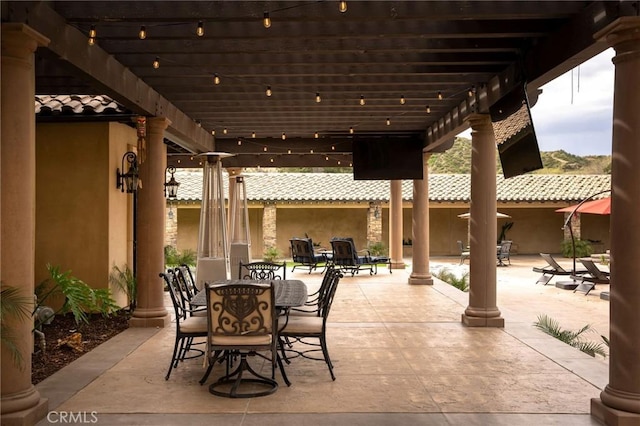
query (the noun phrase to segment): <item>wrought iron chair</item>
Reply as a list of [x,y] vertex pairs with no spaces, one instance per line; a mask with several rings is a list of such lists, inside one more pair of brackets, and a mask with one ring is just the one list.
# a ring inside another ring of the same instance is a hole
[[330,240],[333,252],[333,264],[341,270],[348,272],[353,276],[361,270],[367,268],[372,276],[375,272],[377,275],[377,264],[372,258],[369,251],[365,249],[360,251],[356,250],[354,242],[352,238],[334,238]]
[[458,240],[457,243],[460,253],[460,263],[458,264],[462,265],[467,258],[468,260],[470,256],[470,252],[468,248],[466,248],[461,240]]
[[[273,283],[233,283],[229,284],[207,284],[206,289],[208,312],[208,330],[207,349],[208,367],[199,384],[204,384],[217,361],[227,358],[227,373],[209,386],[209,392],[215,395],[233,398],[244,398],[268,395],[276,391],[279,384],[274,380],[276,363],[280,365],[285,382],[289,384],[277,353],[277,316],[275,307]],[[250,366],[247,357],[256,355],[265,358],[271,363],[272,377],[270,378],[261,375]],[[231,357],[239,357],[239,363],[235,371],[229,372]],[[269,356],[258,352],[270,352]],[[246,377],[245,372],[251,376]]]
[[184,264],[174,269],[175,277],[179,284],[179,288],[183,296],[187,301],[191,316],[196,315],[206,315],[206,307],[195,307],[191,305],[191,301],[198,292],[193,276],[188,265]]
[[[329,355],[326,338],[326,330],[327,322],[330,311],[338,285],[340,279],[343,275],[340,270],[335,270],[330,273],[330,280],[322,297],[319,301],[319,311],[320,315],[297,315],[291,314],[286,318],[280,320],[286,324],[279,324],[281,328],[279,332],[280,346],[284,358],[289,364],[291,359],[300,356],[308,359],[324,361],[328,366],[332,380],[335,380],[332,363]],[[292,347],[292,343],[295,346],[308,345],[313,348],[299,350]],[[322,351],[322,358],[313,356],[313,352]],[[317,343],[308,339],[318,339]]]
[[308,295],[307,300],[303,307],[293,307],[289,309],[289,316],[303,316],[310,315],[321,316],[322,312],[322,303],[324,302],[326,293],[333,281],[335,274],[340,272],[334,268],[336,267],[332,264],[327,266],[323,279],[318,290]]
[[[194,338],[203,337],[207,337],[207,318],[203,316],[191,316],[192,312],[181,292],[179,283],[172,271],[165,273],[159,273],[160,277],[163,278],[169,290],[175,313],[176,328],[176,332],[173,353],[168,371],[164,380],[168,380],[173,368],[177,368],[178,362],[181,361],[203,355],[203,351],[192,348]],[[188,351],[194,351],[197,353],[193,356],[186,356]]]
[[506,240],[501,242],[500,247],[497,251],[497,256],[498,266],[507,266],[505,263],[506,260],[510,266],[510,252],[512,241]]
[[312,240],[309,238],[293,238],[290,240],[293,263],[297,263],[292,267],[292,272],[297,268],[309,270],[309,274],[323,263],[326,265],[328,259],[323,255],[315,254]]
[[238,279],[247,279],[260,281],[281,280],[286,279],[286,262],[281,263],[263,262],[262,261],[247,263],[240,261],[239,264],[239,268]]

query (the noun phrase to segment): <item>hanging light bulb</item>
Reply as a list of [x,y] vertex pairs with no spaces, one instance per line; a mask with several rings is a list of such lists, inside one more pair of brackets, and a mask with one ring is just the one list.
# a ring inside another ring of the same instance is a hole
[[211,135],[214,136],[215,136],[216,132],[215,129],[213,130],[211,130]]
[[95,38],[91,37],[88,39],[88,43],[91,47],[92,46],[95,44]]
[[221,81],[221,80],[218,74],[214,74],[214,79],[213,77],[214,83],[215,85],[219,85]]
[[329,157],[327,156],[325,156],[325,160],[328,161],[329,159]]
[[337,165],[340,165],[341,163],[341,162],[339,159],[337,162]]
[[263,24],[265,28],[270,28],[271,26],[271,20],[269,14],[269,12],[265,11],[263,17]]
[[390,118],[387,118],[386,121],[386,125],[388,126],[392,125],[391,124]]
[[347,2],[345,1],[340,1],[339,4],[339,10],[341,13],[345,13],[347,10]]
[[242,141],[243,140],[239,139],[237,141],[238,146],[241,146],[242,145]]
[[254,131],[251,136],[252,138],[256,138],[256,132]]
[[350,134],[353,134],[354,132],[354,131],[353,127],[350,127],[349,130]]
[[263,149],[264,152],[267,152],[268,149],[267,146],[264,146]]
[[365,103],[366,103],[363,95],[361,95],[359,103],[361,104],[359,105],[365,105]]
[[198,23],[196,32],[197,36],[202,37],[204,34],[204,28],[203,23],[204,22],[200,21]]
[[96,30],[95,25],[91,25],[89,32],[89,36],[90,38],[94,38],[98,35],[97,34]]
[[274,161],[274,159],[272,158],[270,158],[270,162],[273,163]]
[[228,131],[226,127],[224,128],[223,129],[223,133],[226,134],[228,133]]
[[429,115],[431,112],[431,110],[429,105],[427,105],[426,107],[426,111]]
[[287,153],[290,154],[291,154],[291,149],[288,149]]
[[153,67],[154,69],[158,69],[160,65],[159,58],[160,57],[156,57],[154,61],[153,62]]
[[140,40],[144,40],[145,39],[147,35],[145,26],[141,26],[138,35]]
[[314,152],[314,150],[312,149],[310,149],[310,154],[313,154]]
[[284,131],[282,134],[282,140],[285,140],[286,139],[286,135]]
[[270,97],[271,95],[272,97],[272,93],[271,86],[267,86],[266,92],[266,96]]
[[405,97],[402,95],[401,94],[400,100],[400,104],[403,105],[406,103]]
[[321,101],[320,93],[318,92],[316,92],[316,97],[315,99],[316,103],[320,103]]
[[443,96],[441,92],[439,91],[437,95],[438,99],[438,100],[442,100],[443,98]]
[[315,139],[319,138],[319,133],[317,132],[314,133],[314,138],[317,138]]
[[335,147],[333,144],[331,147],[332,152],[333,151],[335,151]]

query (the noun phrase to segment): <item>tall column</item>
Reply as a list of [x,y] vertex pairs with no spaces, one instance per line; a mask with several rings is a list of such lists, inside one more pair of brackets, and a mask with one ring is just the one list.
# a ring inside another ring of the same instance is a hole
[[640,287],[638,283],[640,272],[640,227],[636,226],[640,207],[640,120],[640,84],[637,79],[640,74],[640,17],[626,17],[618,20],[597,34],[595,38],[603,38],[617,51],[613,61],[615,69],[612,145],[612,171],[611,175],[612,203],[610,223],[611,245],[610,340],[609,383],[598,399],[592,399],[591,414],[609,425],[640,425]]
[[164,142],[164,131],[170,123],[169,119],[158,117],[147,118],[147,139],[146,158],[139,166],[139,170],[142,187],[138,189],[137,198],[136,236],[137,280],[137,306],[130,321],[130,327],[164,327],[170,323],[170,317],[165,307],[164,300],[164,290],[162,280],[158,274],[164,270],[164,236],[165,230],[164,217],[166,205],[164,194],[164,187],[166,172],[166,146]]
[[412,234],[413,242],[412,267],[412,271],[409,278],[408,283],[412,284],[433,285],[433,279],[430,273],[429,256],[430,252],[429,239],[430,235],[429,228],[429,208],[428,167],[427,162],[429,155],[423,154],[423,180],[413,180]]
[[489,115],[476,114],[470,118],[472,143],[471,197],[470,208],[470,270],[469,305],[462,316],[462,323],[468,326],[485,327],[504,327],[504,321],[497,306],[496,293],[496,238],[497,234],[496,171],[496,153],[495,138]]
[[403,235],[403,215],[402,192],[402,180],[392,180],[390,183],[390,197],[389,220],[389,241],[391,264],[392,269],[404,269],[405,265],[403,258],[403,247],[402,243]]
[[[34,53],[39,45],[46,45],[50,41],[24,24],[2,24],[1,35],[1,117],[0,166],[0,222],[1,226],[0,251],[0,279],[2,285],[16,288],[28,304],[25,309],[30,312],[33,308],[35,253],[35,125],[34,102],[35,94]],[[20,362],[14,362],[14,351],[1,344],[1,425],[23,425],[34,424],[46,415],[48,404],[31,383],[31,356],[33,348],[33,319],[28,316],[22,317],[7,315],[4,326],[13,331],[16,350],[20,355]]]

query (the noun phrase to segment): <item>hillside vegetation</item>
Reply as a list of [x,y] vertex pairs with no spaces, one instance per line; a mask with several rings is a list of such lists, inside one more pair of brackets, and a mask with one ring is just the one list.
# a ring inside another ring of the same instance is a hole
[[[544,168],[531,173],[540,174],[610,174],[611,170],[611,156],[585,156],[583,157],[570,154],[562,150],[557,151],[541,152],[541,156]],[[450,174],[466,174],[470,173],[471,167],[471,141],[466,138],[457,138],[452,148],[443,153],[433,154],[429,160],[429,169],[430,173]],[[497,173],[501,174],[502,172],[499,159],[496,152]]]

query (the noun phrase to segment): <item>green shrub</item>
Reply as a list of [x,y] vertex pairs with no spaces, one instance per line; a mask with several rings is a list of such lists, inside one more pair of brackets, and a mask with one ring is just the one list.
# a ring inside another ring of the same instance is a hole
[[31,308],[33,303],[33,299],[22,295],[19,289],[14,287],[2,285],[0,293],[0,343],[8,350],[15,365],[22,370],[24,367],[24,359],[18,347],[17,342],[22,338],[6,323],[9,318],[24,320],[28,319],[31,315]]
[[122,269],[115,265],[113,266],[112,271],[109,276],[109,282],[117,287],[127,295],[129,306],[129,313],[133,312],[136,306],[137,292],[137,284],[136,277],[134,276],[132,271],[126,263]]
[[[579,239],[575,239],[575,257],[586,257],[591,255],[593,251],[591,245],[588,241]],[[569,240],[564,240],[561,244],[561,251],[563,256],[569,258],[573,258],[573,247],[571,239],[567,239]]]
[[371,244],[370,244],[368,248],[369,251],[372,256],[387,256],[388,251],[386,247],[383,242],[376,242]]
[[196,266],[197,254],[194,250],[188,249],[183,250],[182,252],[178,251],[176,247],[170,245],[164,246],[165,265],[169,267],[174,266],[172,267],[183,265],[181,264],[186,264],[190,266]]
[[465,272],[459,277],[448,269],[444,268],[434,274],[437,278],[455,287],[464,292],[468,292],[469,288],[469,282],[468,278],[469,276],[469,272]]
[[264,251],[263,256],[263,260],[267,262],[274,262],[280,258],[280,254],[279,250],[275,247],[267,247]]
[[[55,314],[63,314],[71,312],[77,324],[90,322],[87,314],[96,312],[107,316],[120,309],[119,307],[111,297],[110,289],[94,289],[78,278],[71,275],[71,271],[60,272],[58,266],[47,265],[50,277],[36,286],[35,291],[37,299],[36,310],[39,306],[43,306],[48,299],[53,296],[60,295],[64,296],[64,301],[61,307]],[[37,329],[40,324],[36,324]]]
[[[571,346],[576,348],[583,352],[588,354],[593,357],[597,354],[606,357],[607,355],[602,343],[598,343],[590,341],[586,341],[582,339],[582,334],[592,330],[590,325],[586,325],[581,329],[577,331],[565,330],[562,329],[557,321],[545,315],[539,315],[538,320],[534,322],[534,326],[544,332]],[[608,340],[604,342],[608,344]],[[604,336],[600,336],[604,339]]]

